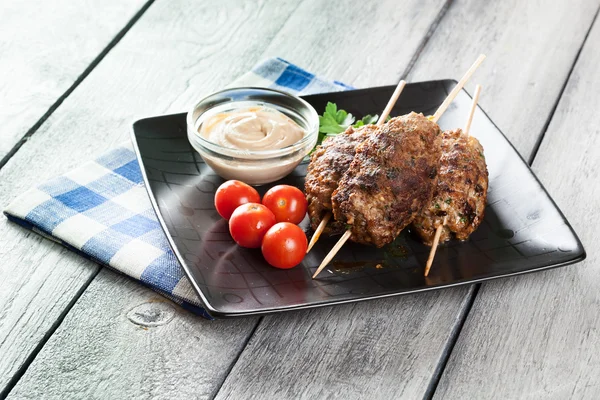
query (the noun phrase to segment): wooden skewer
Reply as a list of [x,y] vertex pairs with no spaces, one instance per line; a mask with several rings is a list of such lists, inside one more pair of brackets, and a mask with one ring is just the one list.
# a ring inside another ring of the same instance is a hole
[[316,278],[317,276],[324,268],[333,258],[345,243],[350,237],[352,232],[351,230],[347,230],[338,241],[322,262],[314,274],[313,273],[312,279]]
[[465,125],[464,132],[468,138],[470,130],[472,122],[477,105],[481,90],[482,90],[482,86],[478,83],[476,86],[475,92],[473,97],[470,111]]
[[[424,275],[426,277],[428,276],[431,266],[435,257],[441,234],[443,228],[447,222],[447,216],[445,216],[442,224],[437,227],[433,242],[428,259],[426,265]],[[482,86],[478,84],[476,87],[467,121],[465,125],[464,132],[468,138],[473,118],[477,105]]]
[[[462,89],[475,71],[481,64],[485,60],[486,56],[482,53],[471,66],[436,111],[432,119],[435,124],[438,121],[454,99]],[[347,230],[328,254],[317,269],[313,276],[313,280],[318,275],[333,258],[346,241],[350,238],[350,230]]]
[[386,118],[387,118],[404,88],[406,84],[406,81],[400,80],[386,106],[383,111],[379,117],[376,126],[380,126],[385,123]]
[[445,226],[447,221],[447,217],[448,216],[444,217],[443,223],[438,226],[435,234],[434,239],[426,266],[424,275],[427,276],[431,267],[436,252],[435,249],[437,248],[441,234],[443,226]]
[[332,215],[331,212],[327,212],[323,219],[322,219],[310,241],[308,246],[307,249],[306,253],[310,252],[310,251],[319,238],[326,226],[330,219]]
[[485,60],[486,56],[482,53],[457,84],[437,110],[434,115],[432,121],[437,123],[438,121],[454,99],[470,78],[475,71],[481,64]]
[[[406,84],[407,81],[401,80],[396,87],[394,91],[382,113],[379,117],[376,125],[380,126],[385,123],[385,121],[398,99]],[[324,230],[328,222],[331,218],[331,212],[328,212],[321,221],[318,226],[307,248],[307,253],[309,252],[317,241]]]

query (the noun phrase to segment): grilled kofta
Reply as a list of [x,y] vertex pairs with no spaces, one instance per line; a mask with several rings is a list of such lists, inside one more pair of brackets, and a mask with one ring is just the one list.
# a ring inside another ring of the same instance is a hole
[[440,242],[449,241],[453,236],[461,240],[466,240],[469,236],[480,224],[484,216],[488,185],[488,173],[482,146],[476,138],[464,134],[461,129],[442,132],[442,153],[438,169],[438,180],[434,192],[433,199],[413,222],[412,227],[426,244],[432,245],[437,227],[443,224],[445,217],[446,221],[441,233]]
[[[316,229],[326,214],[332,210],[331,197],[333,192],[337,187],[340,180],[349,167],[354,158],[356,147],[370,135],[378,129],[375,125],[366,125],[359,128],[350,127],[344,132],[333,137],[326,138],[313,154],[309,163],[305,180],[305,191],[308,202],[308,211],[312,228]],[[345,225],[331,219],[324,231],[328,234],[343,233]]]
[[418,214],[431,200],[435,186],[436,173],[441,153],[441,132],[439,126],[421,114],[412,113],[394,118],[367,137],[356,149],[356,153],[348,170],[344,174],[332,196],[333,213],[336,221],[352,231],[350,239],[356,242],[381,247],[393,241],[404,228],[409,225]]

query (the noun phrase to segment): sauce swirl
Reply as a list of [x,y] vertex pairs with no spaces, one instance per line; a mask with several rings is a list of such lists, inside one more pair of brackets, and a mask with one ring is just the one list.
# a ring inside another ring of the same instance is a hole
[[206,119],[199,128],[199,133],[204,139],[224,147],[236,149],[256,151],[278,149],[292,145],[301,140],[307,133],[298,124],[281,112],[271,108],[261,106],[259,107],[248,107],[215,114]]

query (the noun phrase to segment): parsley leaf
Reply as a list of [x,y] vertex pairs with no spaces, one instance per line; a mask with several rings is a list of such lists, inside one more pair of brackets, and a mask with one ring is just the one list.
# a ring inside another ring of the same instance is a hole
[[334,136],[346,130],[355,120],[353,115],[343,110],[338,110],[335,103],[328,102],[325,111],[322,116],[319,116],[319,131],[317,145],[318,145],[328,136]]
[[334,136],[345,131],[348,127],[352,126],[356,128],[366,125],[376,123],[378,119],[378,115],[367,115],[357,121],[353,115],[344,110],[338,109],[335,103],[328,102],[325,111],[322,116],[319,116],[319,134],[317,144],[318,146],[327,136]]
[[328,102],[325,111],[322,116],[319,117],[319,132],[325,134],[336,134],[345,131],[355,120],[354,116],[343,110],[338,110],[335,103]]
[[353,127],[357,128],[365,125],[374,124],[376,123],[378,119],[378,115],[372,115],[368,114],[360,120],[357,121],[353,126]]

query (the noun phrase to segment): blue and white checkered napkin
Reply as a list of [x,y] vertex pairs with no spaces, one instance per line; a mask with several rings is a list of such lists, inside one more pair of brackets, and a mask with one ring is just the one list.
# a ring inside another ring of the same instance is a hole
[[[136,157],[131,147],[127,145],[109,152],[97,159],[28,191],[17,198],[4,210],[5,215],[11,220],[65,246],[82,255],[123,273],[141,282],[186,308],[202,316],[209,318],[171,249],[155,215],[148,197]],[[298,94],[306,94],[346,90],[352,88],[339,82],[322,79],[282,59],[274,58],[262,62],[230,86],[259,86],[279,89]]]

